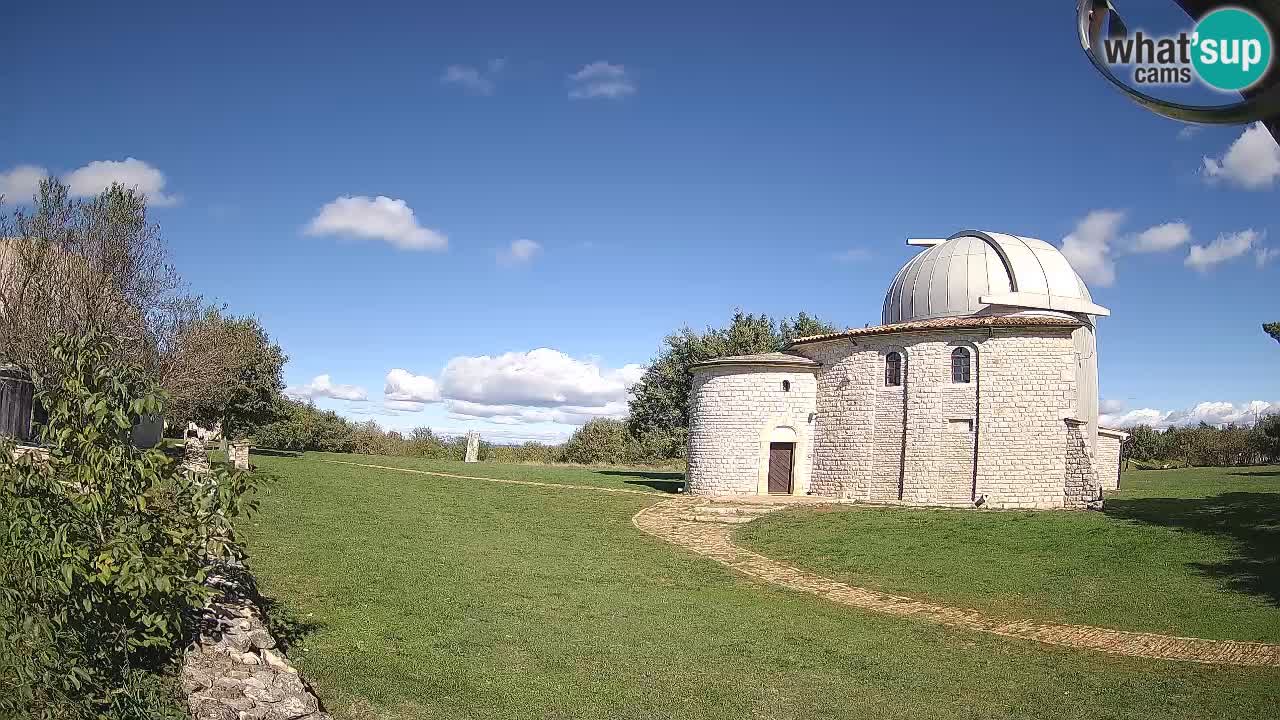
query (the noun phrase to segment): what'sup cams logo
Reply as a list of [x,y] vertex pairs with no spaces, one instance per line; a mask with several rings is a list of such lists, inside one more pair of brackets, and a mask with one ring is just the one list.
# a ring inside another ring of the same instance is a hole
[[[1078,21],[1081,43],[1095,68],[1137,103],[1159,114],[1186,121],[1205,123],[1245,123],[1280,115],[1280,71],[1276,71],[1274,39],[1268,23],[1280,18],[1280,2],[1256,0],[1245,7],[1238,5],[1209,7],[1188,30],[1166,35],[1151,35],[1141,30],[1131,33],[1110,0],[1079,0]],[[1244,98],[1217,105],[1189,105],[1158,97],[1154,93],[1171,88],[1192,86],[1198,83],[1217,91],[1242,94]],[[1174,0],[1187,12],[1210,5],[1196,0]]]

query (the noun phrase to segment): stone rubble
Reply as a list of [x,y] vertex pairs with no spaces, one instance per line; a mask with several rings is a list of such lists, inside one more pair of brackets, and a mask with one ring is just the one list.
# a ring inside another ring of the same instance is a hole
[[218,566],[205,582],[220,593],[201,611],[198,639],[186,650],[182,671],[182,685],[192,720],[329,720],[318,699],[286,657],[278,651],[276,640],[267,629],[252,579],[242,564],[227,562]]

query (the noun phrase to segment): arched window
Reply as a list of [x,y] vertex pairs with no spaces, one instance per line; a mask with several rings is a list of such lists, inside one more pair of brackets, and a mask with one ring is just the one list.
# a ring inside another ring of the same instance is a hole
[[956,347],[951,354],[951,363],[952,381],[955,383],[969,383],[971,380],[971,356],[969,350],[964,347]]
[[885,376],[885,385],[890,387],[902,385],[902,357],[900,353],[896,352],[891,352],[886,355]]

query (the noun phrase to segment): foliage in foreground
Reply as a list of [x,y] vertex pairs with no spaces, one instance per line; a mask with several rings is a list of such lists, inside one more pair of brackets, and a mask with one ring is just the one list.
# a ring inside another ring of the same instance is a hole
[[49,413],[41,438],[51,452],[47,461],[28,454],[16,458],[12,443],[0,444],[0,602],[0,715],[52,718],[109,717],[152,717],[174,713],[172,686],[160,677],[190,629],[191,610],[202,606],[210,593],[202,584],[209,559],[240,554],[231,523],[254,508],[251,477],[218,469],[206,476],[184,472],[160,450],[138,450],[129,443],[132,428],[141,416],[162,411],[162,396],[138,366],[115,367],[110,361],[115,349],[95,334],[59,341],[50,353],[50,374],[42,378],[40,400]]

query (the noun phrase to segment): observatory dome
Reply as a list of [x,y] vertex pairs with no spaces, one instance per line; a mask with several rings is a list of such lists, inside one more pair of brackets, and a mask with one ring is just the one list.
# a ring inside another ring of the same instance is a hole
[[1086,285],[1057,248],[1041,240],[993,232],[965,230],[943,241],[911,241],[930,246],[904,265],[887,291],[882,310],[882,323],[889,324],[944,317],[1038,312],[1042,314],[1109,315],[1109,310],[1093,303]]

